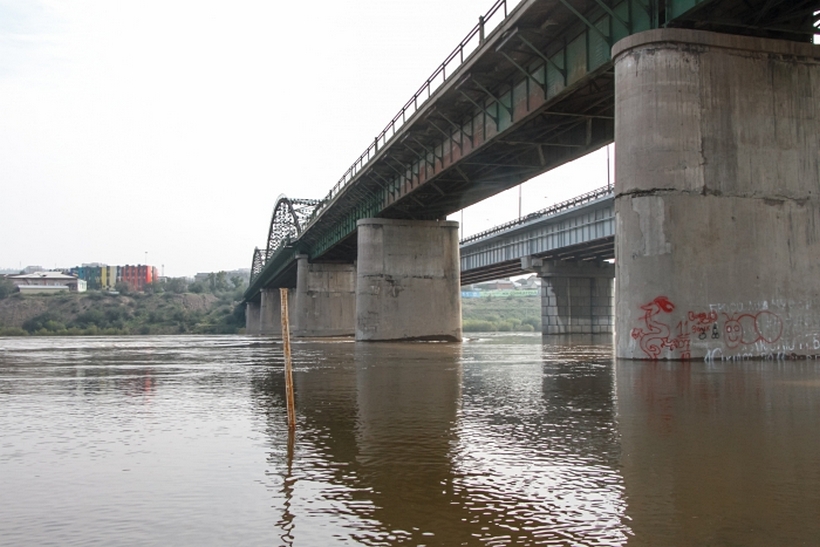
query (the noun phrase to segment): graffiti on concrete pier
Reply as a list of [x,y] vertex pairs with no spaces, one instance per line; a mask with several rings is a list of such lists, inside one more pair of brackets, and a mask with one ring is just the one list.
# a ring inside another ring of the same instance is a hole
[[748,313],[737,315],[722,314],[727,318],[724,324],[725,341],[728,348],[734,349],[742,345],[750,345],[760,341],[774,343],[780,339],[783,329],[783,323],[781,318],[771,311],[766,310],[753,314]]
[[783,351],[793,352],[796,346],[800,349],[809,348],[809,343],[783,343],[784,323],[780,315],[770,310],[764,301],[762,310],[719,312],[718,309],[726,309],[726,305],[710,305],[707,311],[687,310],[682,320],[675,322],[675,318],[681,316],[676,312],[676,305],[666,296],[659,296],[640,307],[644,312],[639,319],[641,326],[632,329],[631,334],[645,355],[651,359],[667,358],[688,359],[691,355],[691,345],[695,339],[700,344],[705,344],[709,353],[720,352],[720,355],[731,355],[737,352],[751,356]]
[[651,359],[655,360],[659,358],[665,349],[672,350],[681,349],[681,358],[689,358],[689,335],[673,337],[669,324],[662,320],[658,316],[669,314],[675,309],[675,305],[665,296],[659,296],[650,302],[640,307],[645,312],[641,319],[645,328],[634,328],[631,333],[632,338],[637,340],[643,352]]

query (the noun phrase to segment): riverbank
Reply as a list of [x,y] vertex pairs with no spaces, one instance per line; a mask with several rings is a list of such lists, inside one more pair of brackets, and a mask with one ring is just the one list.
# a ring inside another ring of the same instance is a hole
[[[23,295],[18,293],[0,300],[0,336],[53,335],[212,334],[232,334],[241,332],[245,325],[244,311],[235,292],[215,293],[136,293],[128,295],[88,292],[45,295]],[[540,330],[540,298],[536,296],[517,297],[505,296],[479,298],[464,298],[462,302],[463,332],[531,332]]]
[[503,332],[507,331],[522,332],[541,331],[541,304],[539,296],[490,296],[478,298],[462,298],[463,332]]
[[241,306],[237,306],[233,294],[189,293],[178,294],[167,292],[151,294],[137,293],[129,295],[87,292],[83,293],[65,293],[49,295],[23,295],[18,293],[0,300],[0,336],[51,335],[106,335],[155,334],[224,334],[237,333],[244,325],[244,312]]

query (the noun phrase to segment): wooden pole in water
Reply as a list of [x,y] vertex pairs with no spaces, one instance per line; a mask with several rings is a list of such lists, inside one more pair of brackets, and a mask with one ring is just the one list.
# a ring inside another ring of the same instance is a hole
[[288,303],[288,288],[280,288],[281,312],[281,319],[285,368],[286,406],[287,404],[288,425],[290,430],[295,430],[296,421],[295,416],[294,388],[293,386],[291,352],[289,326]]

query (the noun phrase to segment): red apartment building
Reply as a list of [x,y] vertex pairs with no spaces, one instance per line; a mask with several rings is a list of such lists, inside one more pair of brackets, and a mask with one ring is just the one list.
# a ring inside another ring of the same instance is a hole
[[120,280],[127,283],[134,291],[143,291],[146,284],[150,284],[159,279],[158,271],[156,267],[144,265],[126,265],[121,267],[120,274]]

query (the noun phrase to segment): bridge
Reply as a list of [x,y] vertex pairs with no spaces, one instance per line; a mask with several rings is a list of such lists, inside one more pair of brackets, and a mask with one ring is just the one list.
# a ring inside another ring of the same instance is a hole
[[607,186],[584,194],[469,237],[460,242],[460,260],[461,286],[522,274],[532,270],[532,260],[560,261],[601,262],[614,259],[614,195],[611,187]]
[[[619,227],[615,239],[619,293],[618,355],[637,358],[687,358],[712,351],[780,344],[812,345],[820,320],[812,310],[798,317],[789,310],[792,302],[820,301],[820,280],[787,291],[764,289],[761,277],[776,287],[781,279],[820,278],[802,256],[816,254],[818,163],[818,47],[811,45],[818,26],[820,0],[523,0],[513,8],[498,0],[321,200],[280,198],[276,203],[266,246],[254,252],[252,281],[246,295],[249,332],[274,322],[278,286],[293,288],[295,331],[305,336],[355,333],[358,340],[431,338],[460,339],[459,265],[456,223],[444,221],[447,215],[615,141],[617,182],[613,200]],[[755,265],[774,253],[778,265],[762,276],[749,277],[751,270],[724,264],[750,233]],[[755,320],[741,332],[740,343],[726,342],[719,348],[702,341],[703,329],[718,328],[718,313],[725,313],[721,328],[750,315]],[[764,311],[778,316],[782,329],[771,334],[755,323]],[[788,324],[768,307],[774,300],[793,321]],[[558,260],[564,269],[574,262]]]
[[607,334],[613,331],[614,266],[610,263],[614,257],[615,220],[613,191],[610,185],[557,204],[465,239],[460,243],[460,265],[462,285],[532,272],[536,273],[542,278],[541,299],[542,333],[547,334]]

